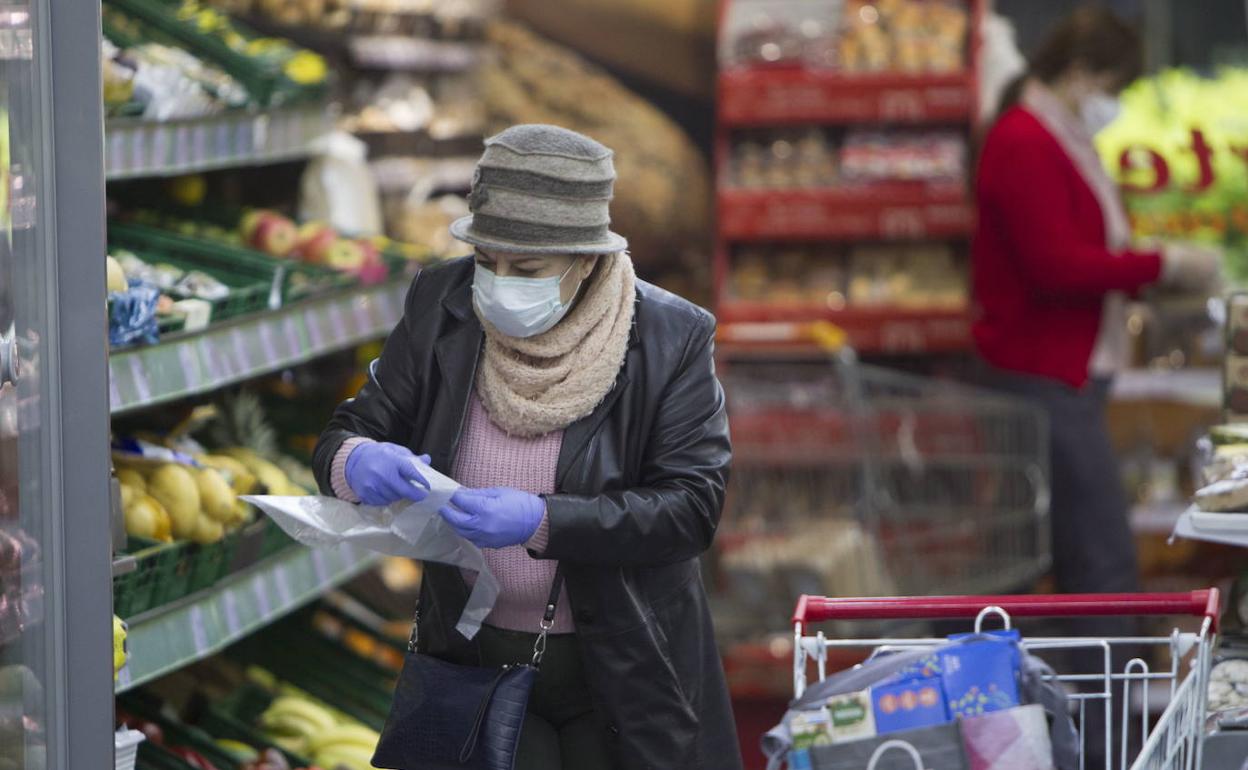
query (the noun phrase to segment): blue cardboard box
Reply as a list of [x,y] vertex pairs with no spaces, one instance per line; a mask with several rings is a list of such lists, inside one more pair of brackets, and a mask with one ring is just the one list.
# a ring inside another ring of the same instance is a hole
[[881,735],[895,732],[939,725],[948,723],[951,719],[947,704],[947,697],[940,677],[912,678],[901,681],[893,681],[873,687],[871,691],[876,733]]
[[[942,683],[950,718],[971,717],[1019,706],[1018,674],[1020,667],[1020,654],[1017,645],[1017,631],[985,633],[971,640],[943,646],[914,665],[898,673],[892,681],[903,681],[907,679],[938,677]],[[965,636],[950,639],[970,639]]]

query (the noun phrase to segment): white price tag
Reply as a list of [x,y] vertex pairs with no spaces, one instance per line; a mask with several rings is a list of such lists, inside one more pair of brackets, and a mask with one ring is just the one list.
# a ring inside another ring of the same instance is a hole
[[339,302],[332,302],[328,308],[328,312],[330,323],[330,332],[333,337],[334,341],[339,341],[349,336],[349,331]]
[[383,291],[377,295],[377,299],[379,307],[383,320],[386,325],[396,324],[399,318],[395,308],[396,302],[395,291]]
[[150,162],[155,166],[162,166],[168,163],[169,145],[169,133],[161,128],[157,128],[152,133]]
[[362,334],[373,330],[374,326],[368,300],[361,298],[353,302],[352,308],[357,329],[357,332]]
[[194,352],[190,344],[178,345],[178,356],[185,383],[188,388],[194,388],[201,384],[200,380],[198,363],[195,358]]
[[289,585],[287,573],[285,567],[278,567],[274,574],[278,597],[284,607],[288,607],[293,604],[293,595]]
[[113,131],[107,133],[108,155],[107,171],[113,173],[119,173],[123,172],[127,169],[125,155],[125,133],[122,131]]
[[311,558],[316,579],[319,586],[325,586],[329,581],[329,572],[325,560],[325,551],[319,547],[311,551]]
[[214,383],[220,382],[226,374],[224,363],[226,363],[219,353],[210,336],[200,337],[201,353],[201,360],[206,366],[208,375]]
[[189,614],[189,619],[194,647],[197,655],[203,655],[207,653],[209,649],[209,641],[205,623],[203,610],[201,606],[197,605],[191,607]]
[[236,364],[236,374],[244,374],[250,371],[252,367],[249,348],[246,340],[240,329],[236,328],[231,331],[231,343],[232,350]]
[[286,316],[283,321],[283,329],[290,353],[294,356],[302,352],[303,346],[296,321],[293,316]]
[[118,673],[117,680],[117,688],[123,690],[129,687],[132,680],[132,676],[127,663]]
[[110,409],[116,409],[121,406],[122,402],[121,396],[117,382],[117,377],[110,363],[109,388],[109,393]]
[[307,330],[311,344],[314,350],[324,350],[324,337],[318,313],[314,309],[309,309],[304,312],[305,326]]
[[233,637],[238,636],[242,630],[242,625],[240,621],[238,613],[237,598],[233,590],[227,590],[222,596],[222,607],[227,631]]
[[270,323],[259,323],[259,336],[262,350],[267,362],[276,363],[279,359],[274,341],[273,330]]
[[151,397],[151,393],[145,370],[137,352],[129,357],[129,367],[136,394],[140,403],[147,402]]
[[264,580],[264,574],[257,574],[252,580],[252,588],[262,620],[267,621],[272,613],[272,608],[268,590]]
[[149,166],[146,154],[147,144],[144,140],[144,130],[140,128],[130,129],[129,133],[131,149],[131,156],[130,171],[147,171]]
[[184,167],[190,163],[192,155],[192,150],[190,138],[190,128],[185,124],[177,125],[174,142],[173,164],[178,167]]

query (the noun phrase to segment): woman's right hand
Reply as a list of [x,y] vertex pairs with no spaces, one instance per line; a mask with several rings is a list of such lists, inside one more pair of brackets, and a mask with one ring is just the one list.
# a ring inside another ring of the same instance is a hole
[[386,505],[405,498],[419,503],[429,495],[429,484],[421,473],[420,464],[428,465],[429,459],[427,455],[418,457],[405,447],[388,442],[365,442],[350,451],[345,467],[345,478],[352,491],[367,505]]
[[1166,244],[1163,251],[1162,281],[1164,285],[1184,291],[1203,293],[1213,293],[1219,289],[1222,275],[1222,252],[1216,248],[1192,243],[1178,242]]

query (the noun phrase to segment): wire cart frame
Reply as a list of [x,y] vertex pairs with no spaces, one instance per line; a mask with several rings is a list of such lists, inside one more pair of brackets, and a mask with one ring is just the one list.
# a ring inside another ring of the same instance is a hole
[[734,448],[733,470],[716,555],[721,593],[730,598],[718,620],[727,636],[745,635],[759,626],[777,628],[787,620],[784,609],[796,594],[859,596],[1004,593],[1026,588],[1047,571],[1050,561],[1048,426],[1046,414],[1026,401],[955,382],[922,377],[860,363],[852,350],[844,347],[826,359],[810,363],[728,362],[722,368]]
[[[1096,650],[1103,654],[1103,669],[1097,673],[1057,673],[1056,680],[1068,688],[1081,738],[1081,749],[1087,745],[1089,708],[1103,708],[1107,747],[1113,737],[1113,694],[1121,692],[1122,723],[1119,766],[1125,770],[1194,770],[1201,767],[1209,675],[1220,610],[1220,594],[1216,588],[1185,593],[857,598],[845,599],[802,595],[792,617],[794,632],[794,693],[797,698],[805,691],[811,662],[820,680],[826,677],[829,649],[874,648],[877,653],[941,645],[945,639],[920,638],[837,639],[809,631],[809,624],[836,621],[974,619],[976,632],[981,631],[986,620],[996,615],[1009,629],[1012,618],[1146,616],[1191,616],[1201,620],[1198,633],[1174,631],[1168,636],[1107,638],[1029,637],[1022,644],[1027,652],[1040,655],[1076,649]],[[1112,669],[1111,651],[1120,646],[1168,652],[1168,665],[1155,670],[1141,657],[1132,658],[1119,672]],[[1148,705],[1150,684],[1168,688],[1167,706],[1157,719],[1151,722]],[[1128,738],[1137,725],[1143,747],[1128,766]],[[1129,715],[1133,700],[1143,704],[1137,723]],[[1105,770],[1113,770],[1112,753],[1106,752]],[[1082,749],[1079,766],[1085,767]]]

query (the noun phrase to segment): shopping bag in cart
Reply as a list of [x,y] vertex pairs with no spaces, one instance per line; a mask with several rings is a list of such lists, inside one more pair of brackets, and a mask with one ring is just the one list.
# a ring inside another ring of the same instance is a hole
[[953,723],[831,746],[821,746],[810,749],[810,770],[969,770],[961,735],[960,724]]

